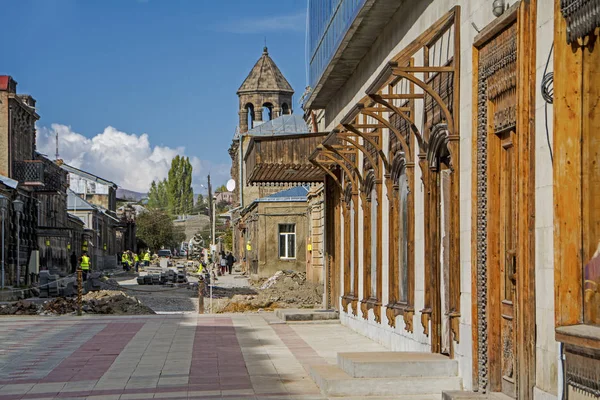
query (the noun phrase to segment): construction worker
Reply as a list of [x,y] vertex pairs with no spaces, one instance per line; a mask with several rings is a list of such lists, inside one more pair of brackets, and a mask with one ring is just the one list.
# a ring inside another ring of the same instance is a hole
[[139,257],[137,253],[133,253],[133,257],[135,270],[137,272],[139,272]]
[[83,252],[83,255],[81,256],[80,263],[80,267],[82,271],[82,277],[83,281],[86,281],[90,266],[91,263],[89,258],[87,254],[87,252]]
[[144,265],[146,267],[148,267],[150,263],[151,256],[150,252],[150,248],[149,250],[148,248],[143,257]]
[[128,269],[128,254],[126,250],[125,252],[123,252],[121,259],[123,269],[126,270]]

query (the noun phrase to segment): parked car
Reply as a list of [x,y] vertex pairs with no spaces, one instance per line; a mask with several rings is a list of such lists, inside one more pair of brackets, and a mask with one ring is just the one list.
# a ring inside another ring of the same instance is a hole
[[158,251],[158,259],[165,258],[167,259],[167,266],[173,265],[172,264],[172,254],[171,250],[167,249],[162,249]]

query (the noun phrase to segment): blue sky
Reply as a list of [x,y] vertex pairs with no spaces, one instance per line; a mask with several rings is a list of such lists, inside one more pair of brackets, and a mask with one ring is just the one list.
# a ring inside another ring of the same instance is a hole
[[[187,0],[11,0],[3,3],[3,32],[10,34],[3,41],[0,74],[12,75],[17,82],[19,92],[32,94],[38,102],[39,151],[54,154],[53,136],[58,130],[61,158],[110,179],[127,188],[141,190],[153,179],[164,177],[170,156],[179,153],[194,157],[196,169],[194,180],[197,189],[209,169],[219,182],[228,179],[230,160],[227,151],[237,123],[237,89],[261,54],[265,38],[271,55],[295,90],[294,109],[300,110],[298,102],[305,86],[304,43],[306,0],[251,1],[233,0]],[[132,175],[131,169],[141,169]]]

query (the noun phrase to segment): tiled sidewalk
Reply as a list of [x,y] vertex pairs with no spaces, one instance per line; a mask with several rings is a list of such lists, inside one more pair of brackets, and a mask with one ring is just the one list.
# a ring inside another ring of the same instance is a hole
[[337,324],[288,325],[279,323],[271,313],[253,314],[203,315],[167,315],[127,317],[0,318],[0,400],[19,399],[92,399],[101,400],[162,398],[167,399],[324,399],[308,375],[307,366],[311,364],[335,363],[336,351],[382,351],[382,347]]

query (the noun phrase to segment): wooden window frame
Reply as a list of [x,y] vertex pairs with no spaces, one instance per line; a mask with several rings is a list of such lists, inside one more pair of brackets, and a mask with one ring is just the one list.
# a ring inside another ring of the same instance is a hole
[[[390,177],[386,177],[386,182],[391,183],[391,195],[389,201],[389,252],[389,302],[385,308],[389,326],[395,327],[395,320],[398,315],[402,315],[405,323],[405,330],[412,333],[413,329],[414,303],[414,202],[412,187],[414,183],[413,169],[406,166],[406,161],[403,153],[399,152],[393,158]],[[408,209],[407,218],[407,263],[407,290],[405,303],[399,300],[399,293],[400,262],[398,258],[398,248],[402,239],[400,234],[399,217],[401,212],[399,179],[403,174],[406,178],[408,189],[406,204]]]
[[[361,302],[361,309],[363,318],[368,320],[368,310],[373,309],[376,322],[381,322],[382,273],[382,237],[381,233],[382,217],[382,183],[373,170],[365,171],[365,179],[360,193],[363,213],[363,295]],[[377,232],[376,255],[371,254],[371,209],[372,205],[371,198],[372,189],[376,190],[378,200],[376,213],[377,217]],[[376,257],[376,264],[378,267],[376,273],[376,293],[371,293],[371,263],[372,257]]]

